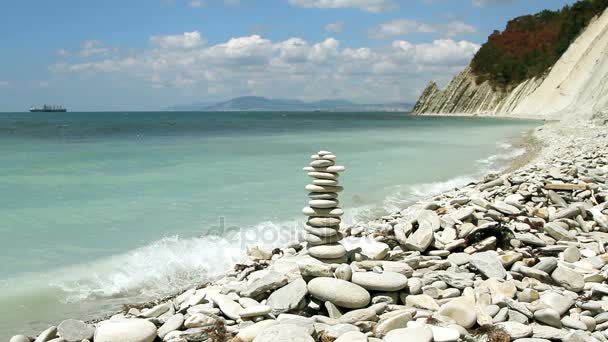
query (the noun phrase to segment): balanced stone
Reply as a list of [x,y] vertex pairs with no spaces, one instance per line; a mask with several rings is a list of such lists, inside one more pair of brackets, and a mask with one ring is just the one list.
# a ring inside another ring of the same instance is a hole
[[341,186],[327,186],[311,184],[307,184],[309,185],[306,185],[305,189],[311,192],[339,192],[343,191],[343,187]]
[[308,219],[308,223],[310,226],[319,227],[335,226],[339,225],[341,221],[339,218],[327,217],[312,217]]
[[327,227],[315,227],[305,226],[304,228],[308,233],[321,237],[329,237],[338,235],[338,231],[335,229]]
[[320,245],[309,247],[308,250],[311,256],[318,258],[325,259],[329,259],[340,258],[346,254],[346,250],[342,245],[338,244],[332,245]]
[[330,160],[319,159],[317,160],[313,160],[310,164],[311,167],[319,168],[320,167],[327,167],[332,166],[336,163],[334,161]]
[[305,207],[302,211],[303,214],[307,216],[333,217],[339,217],[343,215],[344,211],[340,208],[331,208],[325,209],[317,208]]
[[332,244],[337,242],[341,240],[343,236],[339,233],[326,237],[323,237],[307,233],[306,232],[303,236],[304,240],[311,245],[315,246],[317,245]]
[[338,194],[333,192],[310,192],[308,195],[311,200],[322,199],[336,199],[338,198]]
[[338,186],[339,184],[340,183],[336,180],[322,179],[314,179],[313,182],[314,185],[329,186]]
[[309,201],[309,206],[313,208],[325,209],[330,208],[335,208],[339,205],[339,201],[336,199],[315,199]]
[[336,173],[324,172],[318,172],[312,171],[314,172],[308,172],[308,176],[318,179],[329,179],[334,180],[338,178],[340,176]]

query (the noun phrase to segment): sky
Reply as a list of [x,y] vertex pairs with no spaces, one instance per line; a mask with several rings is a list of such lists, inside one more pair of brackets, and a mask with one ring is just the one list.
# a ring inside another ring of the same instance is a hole
[[115,0],[92,1],[88,0],[16,1],[0,0],[0,111],[23,111],[34,105],[61,104],[73,111],[136,110],[159,110],[174,105],[202,102],[217,102],[240,96],[259,96],[305,100],[344,99],[360,103],[415,102],[422,89],[432,79],[444,84],[467,65],[479,47],[494,29],[502,30],[510,18],[547,9],[556,9],[576,1],[556,0]]

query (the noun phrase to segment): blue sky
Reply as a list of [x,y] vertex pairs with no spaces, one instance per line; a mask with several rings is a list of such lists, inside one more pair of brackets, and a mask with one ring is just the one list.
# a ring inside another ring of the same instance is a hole
[[467,64],[474,53],[494,29],[503,29],[508,20],[519,15],[533,13],[546,8],[555,9],[574,2],[562,0],[210,0],[167,0],[41,1],[23,0],[14,2],[4,0],[0,17],[0,111],[19,111],[45,103],[66,105],[72,110],[154,110],[173,105],[203,101],[219,101],[238,96],[251,95],[308,100],[338,98],[368,103],[387,102],[413,102],[430,78],[444,83]]

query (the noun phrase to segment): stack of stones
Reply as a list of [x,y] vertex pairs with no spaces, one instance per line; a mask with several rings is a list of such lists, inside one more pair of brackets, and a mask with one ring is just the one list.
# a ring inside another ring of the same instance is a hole
[[321,151],[311,156],[312,162],[304,169],[313,180],[311,184],[306,185],[306,190],[310,191],[309,196],[309,206],[304,208],[303,212],[308,218],[304,238],[307,243],[309,255],[328,263],[341,263],[346,261],[346,252],[344,247],[338,243],[342,238],[339,228],[343,211],[339,206],[338,193],[343,190],[338,181],[339,173],[345,170],[344,166],[336,166],[336,156],[327,151]]

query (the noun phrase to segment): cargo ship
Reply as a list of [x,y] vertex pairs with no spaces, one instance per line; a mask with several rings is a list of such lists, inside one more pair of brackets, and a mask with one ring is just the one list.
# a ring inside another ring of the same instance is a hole
[[44,105],[41,107],[31,107],[29,111],[32,112],[65,112],[68,110],[62,106],[52,106]]

